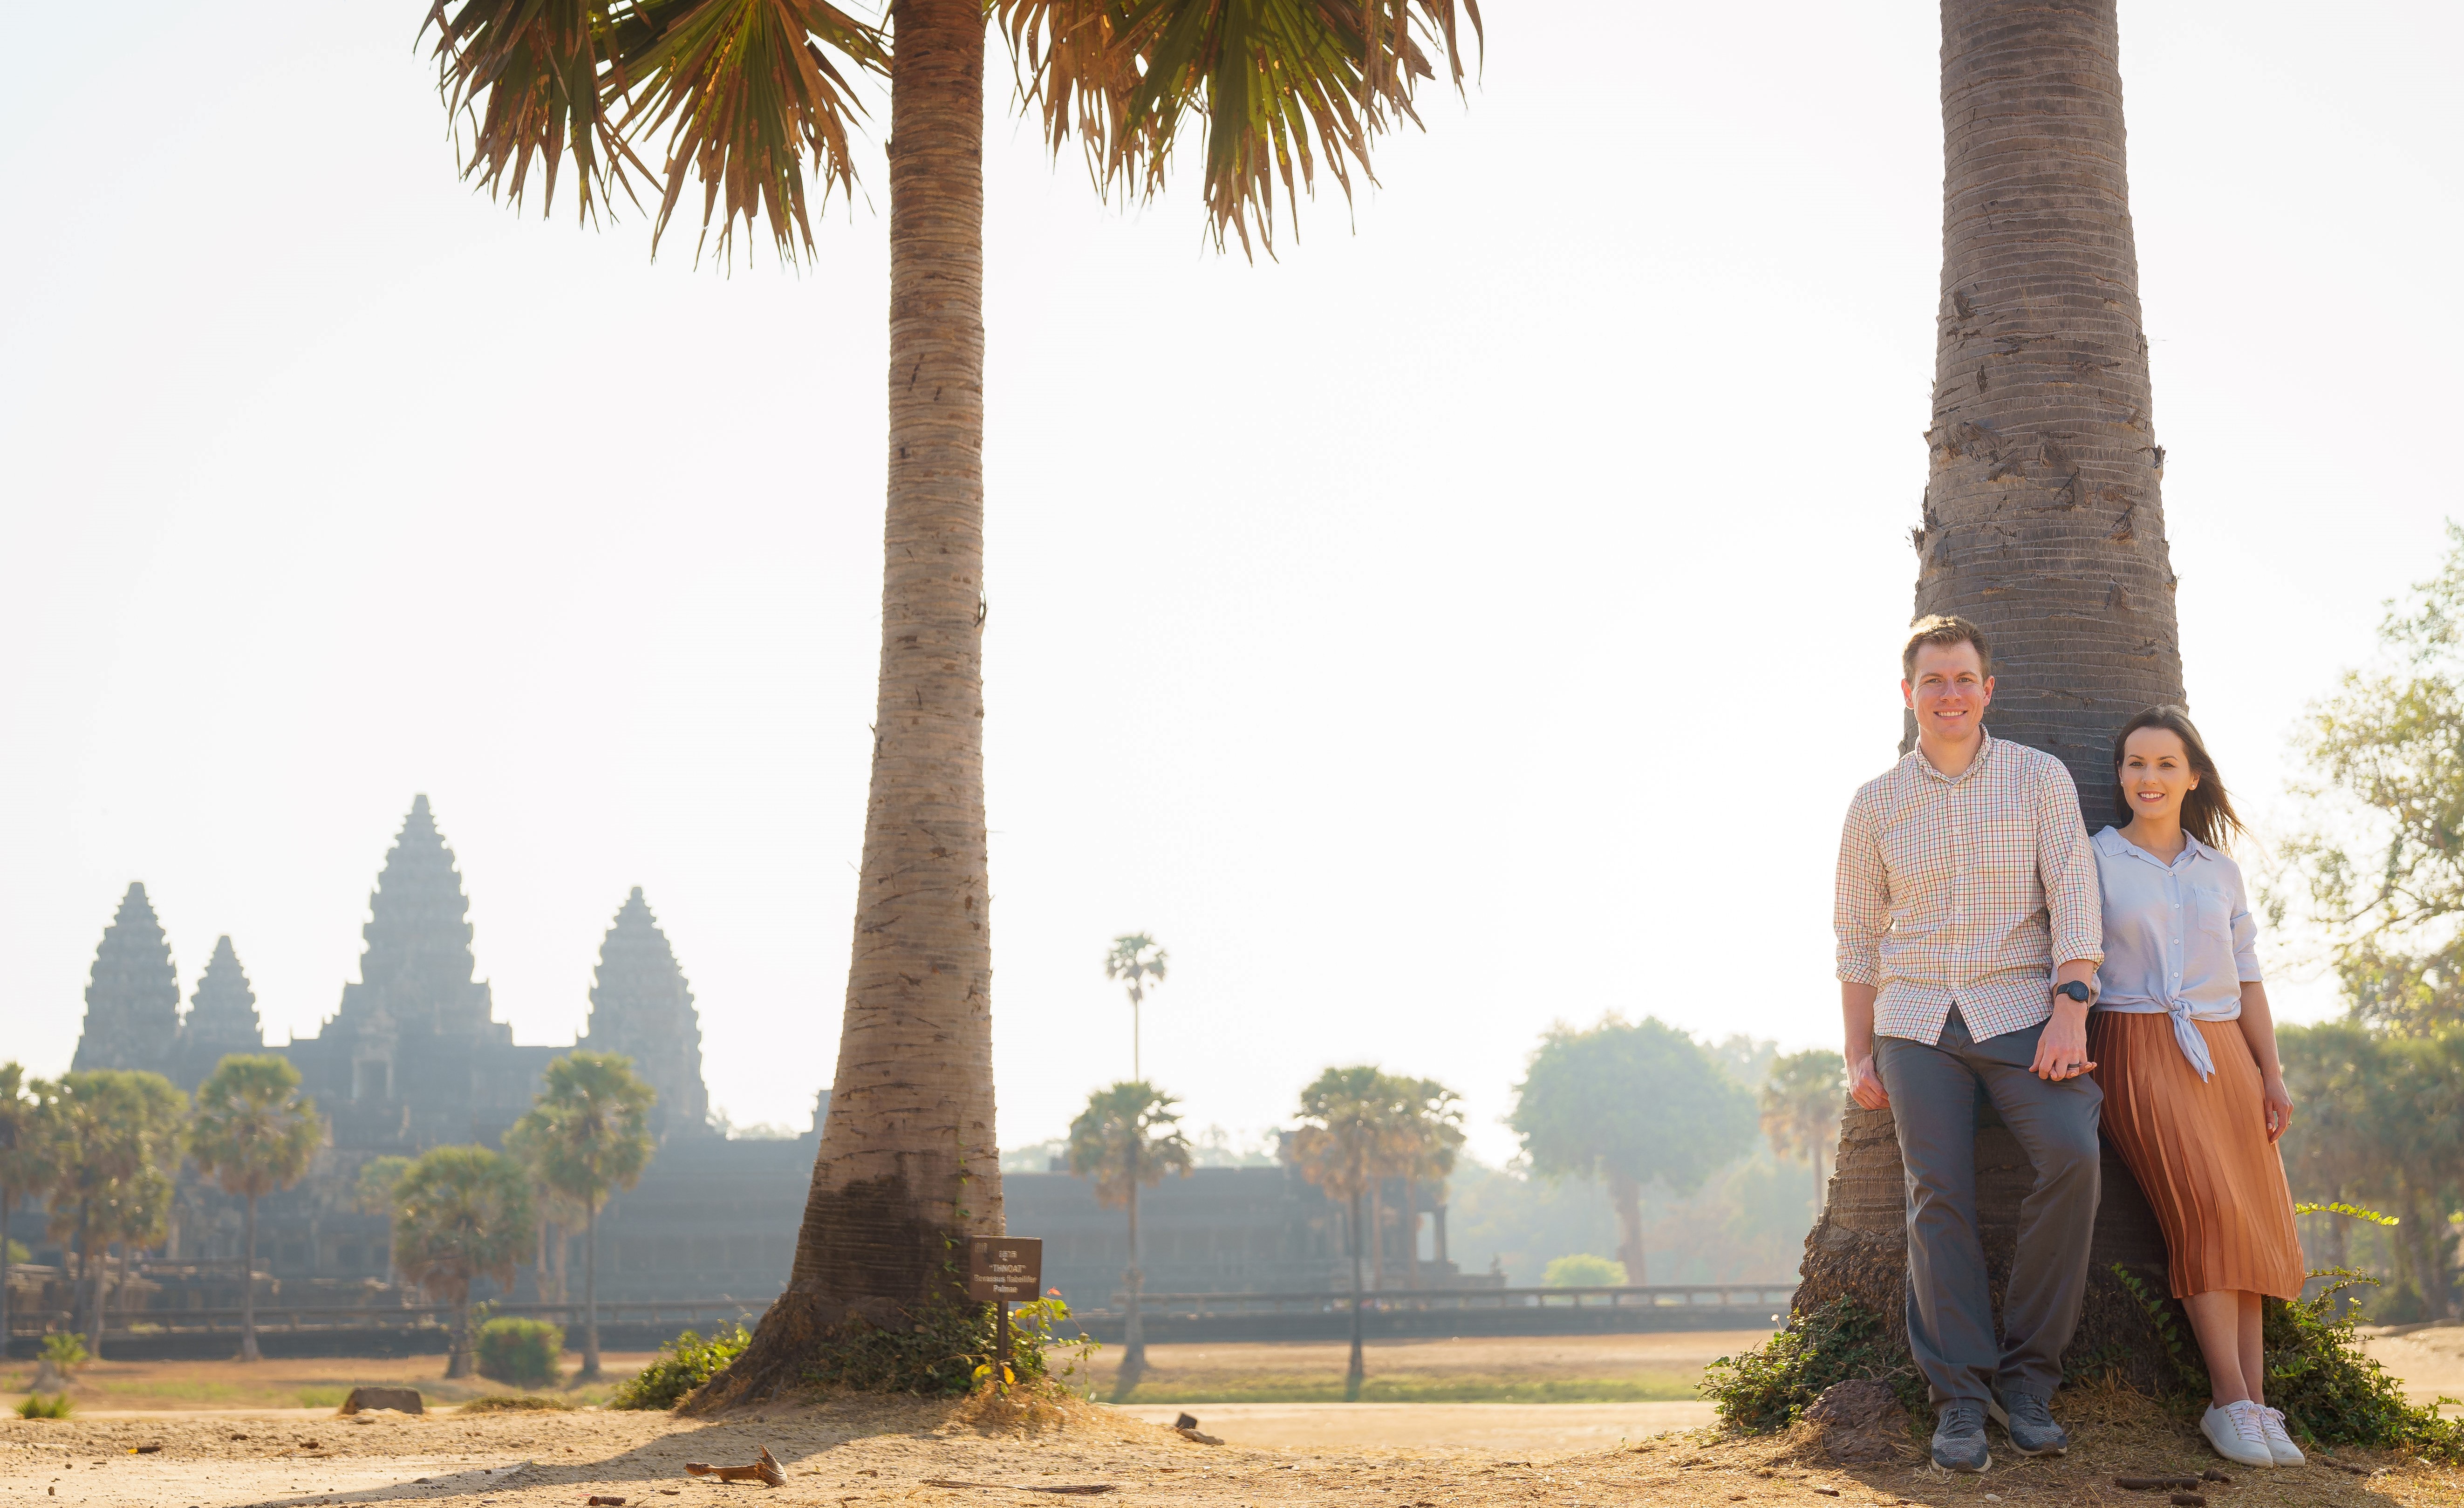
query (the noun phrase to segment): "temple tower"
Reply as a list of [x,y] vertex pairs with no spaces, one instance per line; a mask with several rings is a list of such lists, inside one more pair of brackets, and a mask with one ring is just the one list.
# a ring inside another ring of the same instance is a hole
[[229,935],[221,936],[191,997],[190,1008],[179,1028],[176,1057],[179,1068],[174,1081],[192,1092],[227,1055],[263,1053],[265,1046],[253,993]]
[[72,1061],[73,1070],[120,1069],[169,1072],[179,1019],[177,982],[168,944],[142,883],[132,883],[101,939],[85,995],[86,1009],[80,1038]]
[[709,1105],[702,1069],[698,1018],[693,996],[670,944],[646,903],[643,890],[635,886],[605,935],[590,996],[591,1012],[580,1047],[629,1056],[636,1074],[657,1090],[658,1103],[652,1113],[653,1130],[660,1136],[697,1134],[707,1126]]
[[348,1032],[387,1024],[405,1036],[429,1035],[511,1043],[511,1028],[494,1019],[491,987],[475,980],[469,907],[453,855],[435,825],[427,796],[418,795],[393,847],[389,850],[370,901],[371,918],[363,930],[366,945],[359,983],[346,983],[335,1023]]

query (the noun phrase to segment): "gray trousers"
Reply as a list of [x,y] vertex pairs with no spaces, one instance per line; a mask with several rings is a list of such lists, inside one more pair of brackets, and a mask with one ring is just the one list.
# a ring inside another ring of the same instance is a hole
[[[1934,1407],[1957,1400],[1985,1401],[1996,1390],[2050,1399],[2062,1377],[2060,1361],[2079,1320],[2100,1183],[2099,1123],[2102,1092],[2088,1076],[2054,1083],[2030,1073],[2042,1025],[1974,1042],[1955,1008],[1937,1045],[1891,1036],[1876,1038],[1876,1068],[1890,1097],[1904,1169],[1907,1198],[1907,1334]],[[1998,1348],[1976,1213],[1974,1143],[1981,1088],[2024,1149],[2035,1170],[2034,1190],[2023,1204]]]

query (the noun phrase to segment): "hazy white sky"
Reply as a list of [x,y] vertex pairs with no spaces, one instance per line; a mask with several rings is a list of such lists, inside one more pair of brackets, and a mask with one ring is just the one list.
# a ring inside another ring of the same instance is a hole
[[[1469,107],[1436,93],[1354,210],[1322,197],[1276,262],[1211,254],[1192,193],[1124,213],[1041,153],[996,67],[989,149],[988,720],[1002,1142],[1058,1134],[1089,1086],[1128,1073],[1127,1008],[1098,967],[1113,932],[1152,929],[1175,969],[1147,1013],[1146,1063],[1203,1125],[1267,1126],[1322,1065],[1367,1060],[1458,1084],[1489,1156],[1526,1054],[1549,1022],[1616,1010],[1806,1046],[1836,1035],[1827,904],[1838,813],[1897,738],[1894,637],[1908,616],[1938,271],[1940,160],[1934,8],[1498,2]],[[28,11],[0,121],[0,1056],[66,1068],[97,938],[131,878],[156,898],[187,992],[219,932],[232,934],[274,1038],[315,1031],[356,971],[368,887],[414,792],[429,793],[471,892],[481,972],[520,1040],[567,1042],[582,1024],[598,942],[629,885],[645,886],[696,990],[715,1103],[799,1127],[833,1062],[862,812],[878,613],[886,277],[878,121],[864,144],[869,198],[832,208],[812,266],[695,271],[686,243],[653,264],[644,226],[520,218],[460,185],[415,32],[425,7],[273,2],[248,14],[144,1]],[[2299,709],[2367,650],[2380,601],[2429,572],[2451,513],[2464,194],[2464,13],[2452,5],[2123,0],[2131,167],[2192,706],[2239,790],[2275,791]]]

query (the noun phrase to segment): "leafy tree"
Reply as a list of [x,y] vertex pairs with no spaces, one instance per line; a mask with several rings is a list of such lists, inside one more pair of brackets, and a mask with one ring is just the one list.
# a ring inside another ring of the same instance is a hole
[[1306,1178],[1346,1208],[1351,1264],[1352,1335],[1346,1384],[1346,1401],[1356,1401],[1365,1377],[1361,1313],[1364,1203],[1373,1191],[1414,1148],[1398,1130],[1404,1123],[1404,1082],[1367,1064],[1345,1068],[1329,1068],[1301,1093],[1298,1126],[1289,1143],[1293,1163]]
[[50,1088],[40,1080],[28,1080],[19,1062],[0,1063],[0,1362],[7,1359],[9,1328],[9,1267],[21,1248],[8,1236],[11,1213],[20,1201],[48,1195],[60,1174],[44,1104]]
[[1543,1285],[1551,1288],[1623,1286],[1628,1284],[1628,1275],[1623,1263],[1592,1254],[1575,1254],[1552,1258],[1544,1269]]
[[[2278,1029],[2288,1085],[2299,1109],[2283,1141],[2287,1175],[2298,1197],[2317,1203],[2357,1204],[2392,1213],[2398,1221],[2387,1234],[2397,1290],[2414,1293],[2431,1315],[2444,1315],[2453,1305],[2453,1237],[2448,1217],[2464,1187],[2464,1032],[2446,1030],[2424,1036],[2405,1036],[2348,1020]],[[2345,1222],[2330,1218],[2324,1228],[2331,1266],[2347,1264]]]
[[600,1352],[596,1312],[596,1216],[613,1191],[634,1187],[653,1151],[649,1114],[656,1100],[655,1090],[632,1073],[630,1059],[613,1054],[578,1050],[550,1063],[534,1105],[513,1127],[512,1137],[535,1163],[543,1185],[582,1211],[584,1222],[585,1289],[584,1365],[577,1380],[595,1381],[600,1375]]
[[517,1123],[504,1138],[504,1149],[522,1165],[531,1181],[539,1217],[538,1242],[534,1266],[542,1299],[559,1303],[569,1302],[568,1252],[571,1237],[584,1233],[589,1217],[584,1206],[561,1193],[546,1181],[538,1128]]
[[1811,1049],[1774,1059],[1758,1097],[1761,1127],[1777,1156],[1791,1159],[1802,1157],[1810,1162],[1815,1181],[1814,1210],[1818,1217],[1826,1203],[1827,1184],[1824,1162],[1837,1147],[1840,1120],[1845,1108],[1845,1062],[1840,1054],[1821,1049]]
[[143,1071],[75,1070],[58,1081],[42,1115],[59,1173],[48,1198],[53,1237],[76,1243],[81,1285],[87,1290],[89,1354],[101,1356],[105,1252],[114,1241],[132,1246],[153,1245],[165,1235],[172,1189],[169,1171],[181,1159],[187,1098],[162,1075]]
[[2464,1024],[2464,527],[2450,521],[2447,558],[2401,607],[2391,602],[2378,633],[2383,660],[2377,667],[2347,671],[2334,694],[2313,707],[2299,743],[2312,776],[2296,788],[2306,808],[2303,830],[2284,846],[2288,875],[2268,898],[2278,922],[2293,911],[2322,934],[2330,959],[2362,1018],[2414,1033]]
[[1116,936],[1104,963],[1106,978],[1123,983],[1133,1010],[1133,1082],[1143,1082],[1141,1060],[1141,1007],[1150,983],[1160,984],[1168,976],[1168,952],[1145,933]]
[[546,208],[568,153],[578,211],[588,215],[641,161],[638,142],[665,163],[653,244],[694,180],[719,254],[759,220],[782,257],[810,247],[807,167],[823,191],[853,187],[857,76],[888,76],[890,316],[885,577],[872,772],[835,1091],[789,1283],[742,1358],[699,1396],[709,1409],[796,1384],[851,1313],[909,1312],[956,1296],[942,1266],[948,1239],[1001,1228],[994,1137],[983,761],[983,106],[988,26],[1001,34],[1051,147],[1083,149],[1099,187],[1139,200],[1159,191],[1175,160],[1199,171],[1215,241],[1271,247],[1277,189],[1293,211],[1322,168],[1348,193],[1377,138],[1412,119],[1422,80],[1463,81],[1460,21],[1480,25],[1469,0],[1291,4],[1284,0],[901,0],[876,27],[824,0],[449,0],[429,10],[447,112],[473,124],[465,173],[518,204],[536,165]]
[[253,1322],[257,1202],[264,1195],[294,1186],[307,1171],[312,1155],[323,1138],[323,1125],[313,1101],[297,1092],[302,1076],[285,1058],[269,1055],[227,1055],[198,1089],[188,1149],[201,1173],[244,1202],[242,1340],[241,1360],[249,1363],[260,1359]]
[[470,1376],[472,1366],[471,1288],[483,1277],[509,1285],[519,1255],[533,1241],[535,1213],[529,1183],[516,1162],[483,1147],[434,1147],[416,1160],[395,1187],[394,1264],[404,1277],[456,1311],[447,1377]]
[[385,1155],[372,1158],[361,1166],[353,1185],[352,1199],[354,1208],[363,1213],[384,1216],[387,1223],[385,1245],[387,1264],[390,1273],[393,1243],[392,1222],[396,1207],[396,1189],[412,1165],[410,1160],[402,1156]]
[[1146,1366],[1141,1314],[1142,1280],[1138,1218],[1138,1189],[1157,1185],[1168,1170],[1187,1177],[1193,1166],[1192,1147],[1179,1127],[1175,1098],[1143,1082],[1132,1080],[1094,1092],[1068,1130],[1067,1153],[1071,1173],[1092,1179],[1099,1206],[1127,1209],[1129,1261],[1124,1275],[1126,1323],[1124,1358],[1118,1374],[1118,1390],[1123,1396],[1135,1387]]
[[1619,1257],[1635,1283],[1647,1282],[1639,1205],[1640,1187],[1656,1178],[1679,1194],[1694,1191],[1715,1169],[1749,1150],[1755,1126],[1754,1104],[1693,1038],[1653,1018],[1631,1024],[1612,1014],[1588,1030],[1553,1026],[1533,1055],[1509,1121],[1534,1171],[1544,1176],[1599,1178],[1607,1184],[1620,1223]]

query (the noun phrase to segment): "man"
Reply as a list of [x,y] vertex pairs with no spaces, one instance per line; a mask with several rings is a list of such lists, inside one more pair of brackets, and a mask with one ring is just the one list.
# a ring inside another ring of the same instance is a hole
[[[2098,1193],[2100,1090],[2087,1075],[2086,1018],[2102,952],[2099,878],[2070,774],[2052,755],[1988,735],[1982,721],[1994,686],[1987,639],[1966,620],[1935,616],[1913,624],[1903,653],[1903,698],[1917,724],[1917,748],[1856,794],[1843,827],[1834,916],[1852,1099],[1864,1107],[1892,1109],[1907,1181],[1907,1339],[1941,1421],[1931,1443],[1934,1462],[1949,1470],[1983,1471],[1990,1463],[1984,1422],[1990,1412],[2023,1454],[2063,1452],[2069,1442],[2047,1410],[2081,1307]],[[2033,1163],[1998,1346],[1976,1216],[1973,1147],[1980,1088]]]

